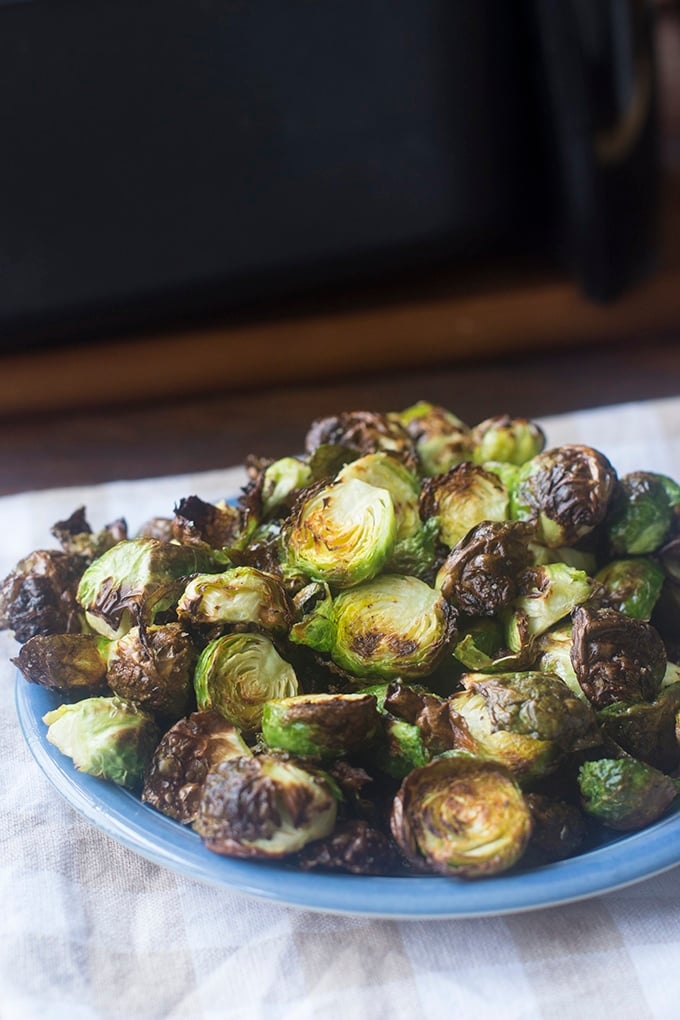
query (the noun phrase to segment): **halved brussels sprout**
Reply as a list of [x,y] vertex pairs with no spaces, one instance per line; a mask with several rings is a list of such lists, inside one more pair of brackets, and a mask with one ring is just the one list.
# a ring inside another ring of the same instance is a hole
[[437,405],[424,401],[420,401],[400,412],[391,416],[405,426],[414,441],[421,470],[424,475],[433,476],[444,473],[461,462],[471,459],[471,444],[469,427],[453,413]]
[[72,704],[65,704],[45,714],[42,719],[48,727],[46,738],[63,754],[71,758],[77,770],[101,778],[107,779],[121,786],[133,788],[140,783],[159,739],[159,732],[153,717],[130,702],[115,696],[87,698]]
[[226,856],[268,859],[279,858],[298,852],[308,843],[328,836],[333,830],[337,815],[337,802],[328,779],[321,773],[273,755],[262,754],[254,757],[235,758],[220,763],[209,772],[204,785],[194,826],[209,850]]
[[670,531],[674,506],[680,504],[680,487],[670,478],[650,472],[639,471],[630,473],[620,479],[616,488],[607,522],[607,531],[612,552],[616,556],[645,555],[654,552],[662,546]]
[[508,504],[509,494],[503,482],[496,473],[487,470],[480,465],[464,462],[453,468],[447,474],[425,480],[421,500],[421,512],[425,518],[436,517],[439,522],[439,537],[444,544],[452,548],[474,527],[484,521],[505,521],[509,515]]
[[434,670],[449,647],[455,630],[455,613],[440,593],[417,578],[398,575],[383,575],[374,580],[340,593],[331,603],[323,602],[312,611],[311,617],[321,621],[317,627],[309,623],[291,631],[291,639],[323,651],[329,651],[334,662],[356,677],[391,679],[400,676],[405,678],[426,676]]
[[379,735],[381,721],[377,710],[375,697],[366,693],[338,694],[323,693],[302,695],[269,701],[264,704],[261,725],[263,739],[270,748],[301,756],[314,756],[325,760],[354,754],[370,747]]
[[414,445],[411,437],[402,424],[392,416],[372,411],[347,411],[338,415],[317,419],[312,422],[305,439],[305,450],[312,455],[320,446],[329,444],[348,448],[363,454],[376,452],[380,450],[395,454],[407,463],[415,465],[417,461]]
[[615,759],[600,759],[584,762],[579,771],[579,782],[584,810],[610,828],[627,831],[642,828],[657,820],[665,811],[677,795],[676,785],[672,778],[644,763],[628,757]]
[[189,635],[178,622],[157,626],[135,627],[112,645],[108,658],[107,681],[112,691],[119,696],[130,700],[147,710],[174,720],[187,713],[193,706],[194,697],[193,678],[198,652]]
[[418,869],[445,875],[474,878],[505,872],[521,858],[528,844],[532,828],[531,814],[517,784],[510,773],[501,765],[467,756],[455,754],[434,760],[406,776],[394,801],[391,819],[392,835],[407,858]]
[[307,493],[296,506],[284,530],[285,569],[302,574],[313,580],[324,581],[336,588],[347,588],[372,578],[380,572],[394,549],[397,527],[392,499],[388,491],[355,478],[329,484]]
[[92,629],[111,639],[118,639],[132,627],[146,602],[167,589],[168,597],[161,597],[156,606],[157,610],[167,608],[175,602],[178,594],[169,583],[187,575],[216,568],[210,550],[204,545],[185,545],[148,538],[140,538],[119,542],[89,565],[81,577],[77,592],[77,598]]
[[518,651],[525,645],[563,619],[577,606],[587,601],[593,593],[593,581],[584,572],[570,567],[563,563],[553,563],[526,569],[518,580],[519,593],[507,618],[507,643],[511,650]]
[[88,634],[67,633],[63,634],[35,635],[22,645],[16,658],[12,659],[28,681],[50,688],[76,691],[104,686],[106,682],[107,659],[110,642],[100,636]]
[[205,779],[210,769],[222,761],[237,757],[246,757],[252,754],[237,728],[228,722],[216,710],[198,711],[178,721],[165,733],[156,749],[146,772],[141,799],[159,811],[185,824],[195,819]]
[[608,606],[628,616],[648,622],[662,589],[664,580],[664,572],[660,566],[652,560],[644,557],[638,557],[613,560],[596,573],[595,579],[604,589],[603,598]]
[[282,583],[278,577],[250,566],[239,566],[218,574],[200,574],[191,578],[178,602],[177,611],[179,619],[196,625],[233,624],[256,624],[264,630],[273,633],[286,633],[292,622],[292,608]]
[[596,610],[581,605],[573,613],[573,624],[571,660],[579,683],[589,701],[599,709],[617,701],[632,702],[653,700],[659,692],[666,668],[666,652],[659,634],[649,623],[626,616],[612,609]]
[[448,698],[451,712],[458,717],[460,732],[458,746],[503,764],[522,782],[550,774],[570,752],[598,746],[602,740],[595,715],[590,705],[574,695],[559,677],[534,671],[491,675],[467,674],[461,679],[465,690]]
[[292,697],[298,694],[298,682],[293,666],[281,657],[273,643],[267,636],[257,633],[235,633],[222,636],[210,642],[201,652],[195,670],[194,683],[199,710],[216,709],[230,722],[246,733],[254,732],[260,728],[264,703],[270,699]]
[[535,520],[540,541],[549,548],[572,546],[595,529],[606,517],[616,480],[616,473],[609,461],[602,453],[584,445],[565,445],[539,454],[520,467],[512,502],[514,518]]
[[536,423],[524,418],[514,418],[506,414],[487,418],[473,428],[471,436],[474,463],[482,464],[489,461],[514,464],[518,466],[531,459],[543,451],[546,440],[544,432]]
[[296,493],[301,489],[309,485],[312,479],[312,470],[309,464],[297,457],[283,457],[268,465],[264,470],[260,494],[262,513],[265,518],[276,511],[290,509]]

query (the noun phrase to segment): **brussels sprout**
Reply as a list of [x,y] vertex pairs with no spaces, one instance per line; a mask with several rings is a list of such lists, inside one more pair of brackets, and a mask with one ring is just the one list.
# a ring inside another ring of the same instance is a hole
[[287,633],[293,618],[292,607],[281,581],[278,577],[249,566],[241,566],[232,568],[220,574],[200,574],[191,578],[178,602],[177,611],[179,619],[196,625],[233,624],[254,624],[271,633]]
[[268,701],[263,706],[261,727],[264,741],[271,749],[286,751],[299,756],[312,756],[329,759],[351,755],[371,746],[379,734],[380,721],[374,696],[365,693],[341,694],[324,693],[303,695]]
[[299,572],[314,580],[323,581],[337,588],[346,588],[371,578],[379,573],[393,551],[396,539],[396,519],[392,500],[388,491],[355,479],[336,482],[306,493],[296,506],[284,531],[285,569]]
[[466,462],[453,468],[444,475],[428,479],[424,482],[421,500],[421,513],[425,518],[436,517],[439,521],[439,537],[444,544],[452,548],[476,525],[484,521],[505,521],[508,517],[508,491],[499,477],[481,466]]
[[408,860],[418,869],[445,875],[474,878],[498,874],[510,868],[522,857],[530,838],[532,825],[530,812],[517,784],[509,772],[498,764],[461,755],[437,759],[411,772],[404,780],[394,801],[391,819],[393,837]]
[[222,636],[210,642],[201,652],[195,669],[194,682],[198,706],[200,710],[216,709],[230,722],[246,733],[254,732],[260,728],[264,703],[270,699],[292,697],[298,694],[298,682],[293,666],[282,658],[269,638],[259,633],[234,633]]
[[664,572],[654,561],[641,557],[614,560],[597,572],[594,579],[604,588],[603,600],[610,607],[628,616],[645,621],[650,619],[664,582]]
[[520,522],[500,522],[484,521],[471,529],[455,546],[438,572],[435,583],[445,597],[462,612],[472,616],[491,617],[514,600],[519,592],[517,578],[533,559],[528,544],[532,528]]
[[106,682],[107,662],[109,642],[102,637],[86,634],[66,633],[64,634],[36,635],[29,639],[20,649],[17,657],[12,660],[28,681],[50,688],[76,691],[104,686]]
[[461,462],[471,459],[470,429],[456,415],[441,407],[425,401],[421,401],[390,417],[403,424],[413,439],[421,471],[424,475],[433,476],[444,473]]
[[590,447],[579,445],[565,445],[539,454],[520,467],[512,502],[514,518],[535,520],[540,541],[550,549],[573,545],[596,528],[605,519],[616,480],[615,470],[604,455]]
[[65,552],[72,555],[78,555],[89,563],[118,542],[128,538],[126,521],[119,519],[108,525],[98,533],[93,533],[92,529],[86,519],[84,506],[74,511],[68,519],[55,523],[51,529],[51,533],[59,542]]
[[242,757],[221,762],[209,772],[204,785],[194,826],[209,850],[223,855],[244,858],[280,858],[300,851],[307,843],[328,836],[333,830],[337,815],[337,802],[328,779],[322,773],[303,768],[294,762],[263,754],[255,757]]
[[598,719],[604,733],[608,736],[629,755],[665,772],[673,771],[680,763],[680,748],[676,734],[676,716],[680,708],[680,682],[676,682],[662,689],[654,701],[630,703],[614,702],[598,712]]
[[457,745],[505,765],[522,782],[550,774],[570,752],[596,747],[602,742],[594,712],[588,703],[576,697],[558,676],[532,671],[491,676],[483,674],[467,674],[461,679],[465,690],[449,698],[450,711],[459,719],[460,736]]
[[215,566],[208,547],[196,545],[184,545],[147,538],[140,538],[119,542],[88,566],[81,578],[77,592],[77,598],[92,629],[111,639],[118,639],[131,628],[147,604],[154,603],[156,611],[168,608],[175,601],[178,594],[169,582],[199,571],[207,571]]
[[184,544],[205,544],[216,551],[235,543],[241,531],[242,525],[241,515],[238,508],[222,501],[215,504],[204,501],[195,495],[180,500],[175,509],[175,516],[173,524],[173,537]]
[[116,695],[133,701],[142,708],[174,720],[187,713],[193,706],[194,697],[193,676],[198,653],[188,633],[177,622],[158,626],[135,627],[113,644],[109,653],[107,678],[109,686]]
[[582,606],[574,610],[571,660],[579,683],[589,701],[599,709],[617,701],[632,702],[653,700],[659,692],[666,668],[666,652],[658,632],[648,623],[628,617],[612,609],[595,610]]
[[46,737],[62,753],[72,759],[77,770],[111,781],[121,786],[133,788],[140,783],[159,739],[159,732],[152,716],[126,700],[115,696],[88,698],[72,704],[65,704],[45,714],[42,721],[48,726]]
[[489,461],[506,462],[519,466],[542,452],[546,441],[545,434],[537,424],[525,418],[514,418],[506,414],[489,418],[476,425],[472,431],[471,437],[473,453],[472,458],[474,462],[482,464]]
[[500,620],[495,618],[472,619],[459,634],[453,650],[454,655],[468,670],[486,672],[487,668],[492,666],[495,659],[505,653],[505,629]]
[[524,795],[532,817],[532,832],[529,848],[533,853],[540,855],[541,861],[555,861],[574,856],[582,846],[587,834],[587,828],[583,814],[575,805],[556,798],[533,792]]
[[309,485],[312,480],[312,470],[309,464],[295,457],[283,457],[270,464],[264,469],[260,494],[262,513],[264,517],[268,517],[273,513],[281,510],[288,511],[292,505],[296,494],[299,490]]
[[449,647],[455,631],[455,612],[438,592],[417,578],[398,575],[384,575],[374,580],[340,593],[330,604],[323,602],[310,614],[315,622],[291,630],[291,639],[329,653],[336,664],[356,677],[391,679],[400,676],[405,678],[426,676],[434,670]]
[[238,729],[228,722],[215,710],[195,712],[177,722],[165,733],[156,749],[146,772],[141,799],[163,813],[186,825],[195,819],[202,790],[209,770],[222,761],[237,757],[246,757],[251,754]]
[[35,635],[80,632],[84,629],[84,616],[75,596],[85,562],[82,558],[54,550],[36,550],[21,560],[0,584],[0,629],[12,630],[17,641],[25,642]]
[[539,637],[535,646],[537,657],[535,664],[539,671],[556,675],[579,697],[585,698],[585,694],[578,681],[571,659],[572,644],[573,638],[571,620],[552,628]]
[[377,875],[385,875],[396,866],[396,856],[393,846],[386,835],[362,819],[349,819],[338,823],[332,833],[327,837],[309,844],[297,855],[296,864],[305,871],[313,870],[338,871],[354,874]]
[[582,571],[576,570],[562,563],[554,563],[527,569],[518,580],[519,592],[507,621],[507,643],[512,651],[517,651],[537,636],[542,634],[568,615],[574,607],[586,602],[593,594],[593,581]]
[[363,454],[382,451],[394,454],[407,463],[416,466],[417,460],[413,440],[403,425],[392,416],[370,411],[349,411],[338,415],[315,420],[310,426],[305,441],[305,450],[312,455],[320,446],[327,444],[343,446]]
[[414,769],[428,763],[432,757],[419,726],[402,720],[386,716],[383,721],[383,741],[374,749],[373,758],[376,765],[381,771],[400,780]]
[[624,475],[617,484],[607,522],[607,532],[612,553],[617,556],[643,555],[654,552],[662,546],[670,531],[674,505],[680,504],[680,488],[672,479],[650,472],[639,471]]
[[600,759],[584,762],[579,771],[579,784],[584,810],[607,826],[617,830],[631,830],[643,828],[657,820],[665,811],[674,799],[677,793],[675,782],[668,776],[648,765],[632,758],[623,757],[616,759]]
[[[420,688],[414,687],[398,682],[389,685],[382,703],[382,711],[408,723],[418,730],[427,755],[437,755],[454,748],[459,744],[461,737],[459,719],[451,710],[449,701]],[[419,753],[416,745],[415,752]]]
[[394,573],[413,573],[422,574],[433,565],[438,526],[436,521],[421,522],[419,506],[421,488],[417,476],[399,459],[390,454],[379,452],[362,456],[343,467],[336,478],[341,482],[355,479],[388,491],[392,499],[396,524],[395,545],[383,568]]

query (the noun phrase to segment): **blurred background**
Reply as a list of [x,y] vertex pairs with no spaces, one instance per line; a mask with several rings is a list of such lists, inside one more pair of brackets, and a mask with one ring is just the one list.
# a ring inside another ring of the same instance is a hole
[[0,1],[0,101],[4,156],[0,163],[0,490],[201,467],[238,460],[259,443],[272,455],[294,447],[308,418],[362,399],[376,408],[427,396],[476,421],[500,410],[534,414],[678,391],[680,313],[680,6],[673,0],[319,0],[147,0],[143,3]]

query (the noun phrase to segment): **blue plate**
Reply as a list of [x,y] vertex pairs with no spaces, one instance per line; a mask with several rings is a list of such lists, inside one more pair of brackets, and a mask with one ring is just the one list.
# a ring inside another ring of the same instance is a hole
[[17,677],[16,706],[25,739],[41,770],[71,806],[106,834],[147,859],[189,877],[280,904],[331,913],[399,919],[436,919],[493,916],[557,905],[602,894],[658,874],[680,863],[680,802],[662,820],[644,830],[614,838],[608,843],[567,861],[477,881],[432,877],[376,877],[300,872],[286,866],[228,859],[206,850],[197,834],[143,804],[125,789],[76,771],[71,761],[47,741],[43,714],[63,702],[62,696]]

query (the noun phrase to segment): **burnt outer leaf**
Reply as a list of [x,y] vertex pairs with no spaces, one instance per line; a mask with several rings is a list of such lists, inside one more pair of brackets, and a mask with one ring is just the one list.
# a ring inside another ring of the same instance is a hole
[[296,857],[296,862],[302,870],[326,870],[369,875],[385,875],[394,870],[398,863],[398,855],[393,844],[386,834],[377,829],[362,819],[353,819],[338,823],[333,833],[326,839],[312,842]]
[[589,701],[598,709],[619,701],[628,703],[654,700],[660,689],[667,662],[666,651],[659,633],[649,623],[626,616],[610,608],[594,609],[583,606],[573,612],[571,660],[579,683]]
[[616,702],[599,711],[598,718],[604,733],[628,754],[664,772],[670,772],[680,764],[680,747],[676,732],[676,721],[680,707],[680,683],[676,683],[662,689],[658,697],[652,702],[640,702],[629,704]]
[[82,631],[82,611],[76,600],[78,583],[85,566],[85,559],[55,550],[37,550],[20,561],[0,585],[0,628],[13,630],[17,641],[24,642],[35,635],[77,632]]
[[188,633],[178,623],[171,623],[163,626],[150,628],[134,628],[119,641],[109,661],[107,680],[112,690],[121,697],[131,700],[146,709],[174,719],[183,715],[192,707],[194,695],[193,684],[193,671],[199,654]]
[[530,810],[533,824],[529,850],[539,855],[542,861],[553,861],[565,859],[576,854],[583,844],[587,834],[586,818],[576,805],[543,794],[533,792],[524,795]]
[[230,545],[235,539],[241,529],[241,515],[235,507],[228,505],[217,505],[204,501],[194,494],[180,500],[175,509],[175,516],[172,535],[180,542],[204,542],[212,548],[219,549]]
[[127,539],[128,535],[127,522],[121,517],[108,525],[98,533],[94,533],[86,518],[85,506],[81,506],[72,513],[69,518],[55,523],[51,529],[51,533],[59,542],[65,552],[83,557],[89,562],[120,541]]
[[418,727],[424,744],[431,753],[436,754],[458,747],[470,747],[470,740],[465,725],[456,713],[452,711],[448,702],[431,693],[398,683],[389,684],[384,702],[384,709],[396,717]]
[[193,713],[174,724],[162,738],[147,769],[141,799],[166,815],[184,824],[192,822],[196,816],[201,795],[206,778],[211,768],[234,753],[234,736],[238,731],[215,710]]
[[498,522],[486,521],[474,526],[449,554],[439,573],[439,585],[443,595],[461,611],[471,616],[486,617],[494,616],[502,608],[510,604],[518,593],[518,576],[532,561],[532,555],[528,544],[533,534],[533,527],[523,522]]
[[28,681],[52,689],[82,691],[95,689],[106,684],[106,661],[99,652],[98,639],[93,635],[76,633],[42,635],[37,633],[21,646],[18,656],[12,660]]
[[416,466],[418,462],[413,439],[402,425],[387,415],[371,411],[352,411],[318,419],[312,422],[305,439],[305,448],[309,454],[324,445],[337,445],[351,448],[363,454],[367,454],[381,450],[392,453],[411,466]]

